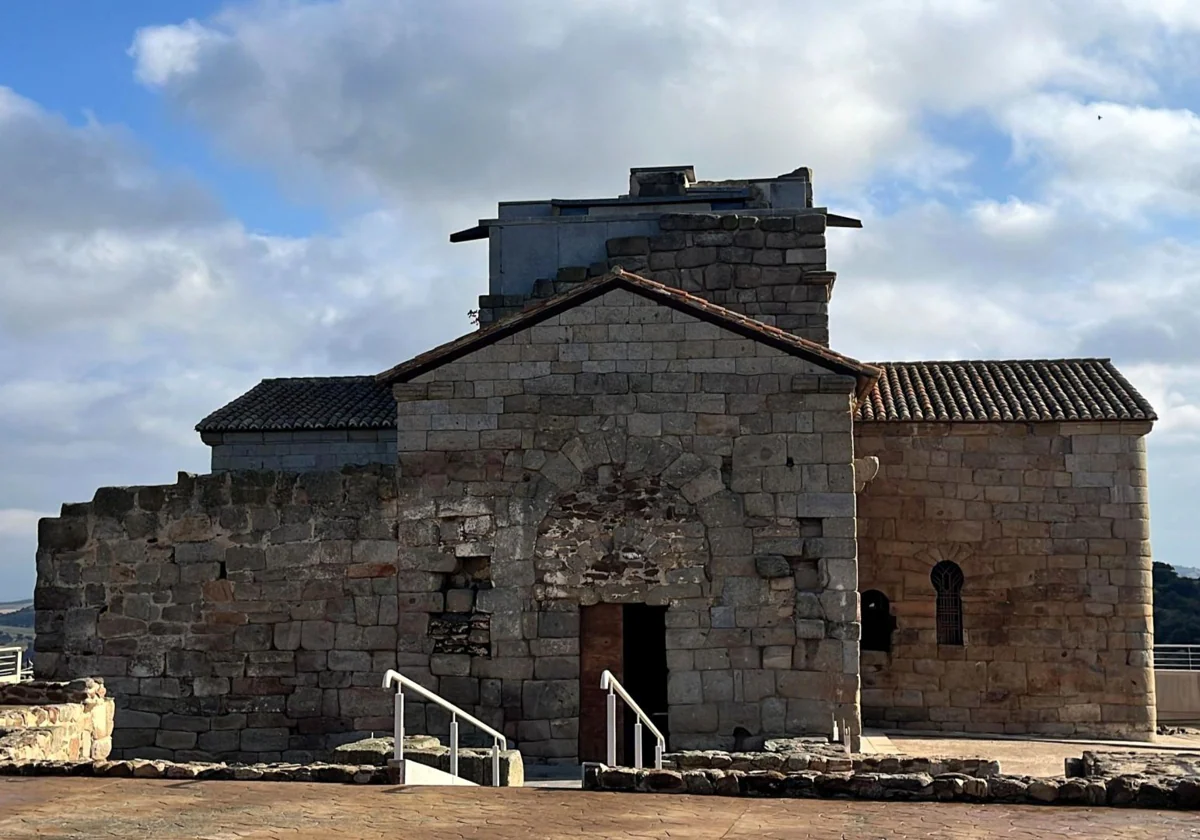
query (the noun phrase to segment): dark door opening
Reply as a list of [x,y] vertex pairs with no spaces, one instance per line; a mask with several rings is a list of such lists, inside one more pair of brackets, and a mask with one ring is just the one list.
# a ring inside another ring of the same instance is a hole
[[[665,625],[666,607],[640,604],[626,604],[623,608],[622,622],[623,673],[622,684],[658,729],[668,738],[667,666],[665,642]],[[634,759],[634,726],[637,718],[631,711],[624,715],[623,762],[631,767]],[[643,726],[643,766],[653,766],[655,739],[652,733]]]

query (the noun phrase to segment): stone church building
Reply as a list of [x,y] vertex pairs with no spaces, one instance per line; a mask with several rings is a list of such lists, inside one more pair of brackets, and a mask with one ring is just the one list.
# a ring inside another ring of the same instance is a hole
[[[373,376],[268,379],[199,423],[213,471],[166,486],[107,488],[39,524],[36,669],[45,678],[102,676],[117,700],[116,753],[177,759],[302,760],[359,734],[391,730],[391,695],[379,686],[384,669],[396,668],[509,734],[528,760],[600,759],[604,751],[603,669],[614,672],[666,732],[672,749],[753,747],[769,736],[844,733],[855,743],[863,727],[1147,739],[1155,728],[1145,437],[1156,415],[1107,359],[863,363],[830,349],[827,313],[836,275],[826,267],[826,228],[862,225],[814,205],[809,169],[763,180],[700,182],[690,167],[632,169],[628,194],[613,199],[512,202],[451,241],[489,241],[489,293],[480,299],[477,330]],[[448,723],[438,707],[407,703],[410,731],[439,733]]]

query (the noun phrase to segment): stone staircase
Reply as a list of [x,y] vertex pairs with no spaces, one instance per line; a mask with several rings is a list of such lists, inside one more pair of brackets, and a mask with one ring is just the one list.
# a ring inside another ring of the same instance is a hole
[[[434,736],[409,736],[404,739],[404,784],[448,785],[459,784],[492,786],[492,761],[490,748],[460,748],[458,756],[459,781],[450,775],[450,750]],[[391,766],[394,740],[390,736],[360,740],[339,746],[332,751],[331,763],[347,765],[371,765],[379,767]],[[500,786],[524,786],[525,777],[522,756],[518,750],[503,750],[500,754]]]

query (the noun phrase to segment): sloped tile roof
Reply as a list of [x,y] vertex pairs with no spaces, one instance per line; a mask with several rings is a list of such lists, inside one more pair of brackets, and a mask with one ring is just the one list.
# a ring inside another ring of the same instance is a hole
[[1064,359],[1060,360],[944,361],[878,363],[883,373],[865,399],[860,402],[854,419],[861,421],[936,422],[1019,422],[1157,420],[1153,409],[1107,359]]
[[753,340],[758,341],[836,372],[856,377],[859,383],[859,396],[865,394],[879,373],[879,369],[833,351],[823,345],[797,336],[678,289],[617,268],[561,294],[556,295],[486,327],[442,345],[379,374],[376,378],[382,383],[403,382],[453,361],[490,344],[618,288],[626,290]]
[[394,428],[396,424],[396,406],[389,387],[380,383],[372,376],[345,376],[341,377],[313,377],[265,379],[249,391],[211,414],[196,426],[198,432],[314,430],[327,429],[373,429]]

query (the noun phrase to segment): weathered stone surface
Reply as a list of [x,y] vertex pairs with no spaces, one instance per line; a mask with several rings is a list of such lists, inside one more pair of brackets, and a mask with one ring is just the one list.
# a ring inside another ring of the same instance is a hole
[[[668,607],[667,654],[690,659],[688,667],[672,667],[672,726],[683,737],[747,738],[825,732],[857,674],[854,597],[821,602],[822,617],[796,619],[796,589],[853,591],[853,485],[832,486],[831,468],[850,473],[850,377],[618,289],[395,389],[400,445],[394,466],[181,476],[175,485],[101,494],[100,501],[70,508],[46,532],[38,621],[73,632],[48,632],[37,662],[49,674],[71,676],[102,670],[122,680],[119,703],[135,714],[118,743],[119,755],[161,758],[200,751],[225,760],[299,758],[391,726],[392,694],[378,687],[381,673],[393,667],[501,728],[538,728],[533,755],[566,760],[580,757],[580,609],[597,603],[639,603]],[[808,287],[802,268],[754,263],[754,240],[714,215],[712,227],[680,229],[683,238],[619,242],[617,258],[669,253],[680,283],[709,283],[733,305],[753,267],[760,282],[744,299],[746,314],[817,316],[788,328],[822,340],[823,304],[790,288]],[[814,675],[800,697],[786,697],[776,675],[794,667],[798,633],[837,647],[803,664]],[[410,730],[445,734],[449,716],[409,696]],[[184,719],[212,719],[210,729],[179,723]]]
[[[1146,506],[1113,501],[1141,489],[1145,468],[1144,425],[1094,422],[1049,424],[957,424],[934,436],[924,426],[902,423],[858,423],[853,446],[859,461],[878,458],[878,472],[858,495],[858,589],[883,593],[895,622],[888,653],[866,649],[869,632],[863,630],[862,699],[865,722],[885,727],[1148,739],[1154,734],[1155,704],[1149,654],[1151,614],[1149,542],[1114,535],[1144,531]],[[963,611],[963,633],[971,653],[966,663],[945,655],[958,645],[939,645],[931,573],[938,563],[958,565],[973,595]],[[905,680],[915,671],[923,675],[919,692]],[[905,560],[899,564],[892,549],[903,544]],[[914,480],[928,491],[913,497]]]
[[114,703],[101,680],[83,679],[67,682],[27,681],[0,685],[0,761],[28,762],[98,760],[106,759],[112,747],[111,737],[114,721]]

